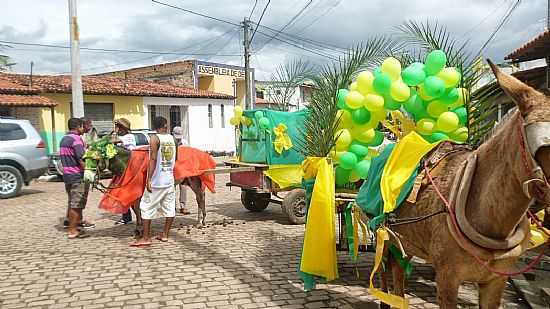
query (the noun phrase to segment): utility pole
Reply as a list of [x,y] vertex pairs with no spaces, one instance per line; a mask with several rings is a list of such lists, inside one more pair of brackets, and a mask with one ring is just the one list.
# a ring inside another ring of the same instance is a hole
[[249,47],[250,49],[249,32],[249,20],[245,17],[243,22],[244,36],[243,45],[244,43],[244,51],[245,73],[245,109],[251,109],[251,88],[250,73],[249,69],[250,67],[249,63],[250,57],[250,52]]
[[79,38],[79,28],[77,18],[77,13],[76,0],[68,0],[69,8],[70,36],[71,42],[70,46],[71,52],[71,70],[72,92],[72,117],[84,117],[83,93],[82,88],[82,81],[80,69],[80,61]]

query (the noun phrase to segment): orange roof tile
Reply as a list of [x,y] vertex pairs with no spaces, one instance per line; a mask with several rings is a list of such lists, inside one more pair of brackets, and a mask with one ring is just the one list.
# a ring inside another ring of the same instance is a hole
[[0,94],[0,106],[17,106],[40,107],[47,107],[56,106],[57,102],[43,96],[37,95],[27,95],[5,94]]
[[505,57],[506,60],[511,60],[515,62],[529,61],[543,58],[550,54],[550,29],[548,29],[536,37],[528,42]]
[[0,93],[7,94],[34,94],[38,93],[37,89],[32,88],[18,84],[14,83],[8,79],[0,77]]
[[[199,98],[229,99],[233,99],[233,96],[204,90],[198,90],[153,82],[133,79],[127,79],[104,76],[82,76],[84,94],[97,95],[112,95],[135,96],[166,97]],[[67,75],[54,76],[36,75],[33,78],[33,86],[39,89],[43,92],[58,93],[71,93],[71,76]],[[15,83],[26,86],[29,82],[29,76],[20,74],[0,74],[0,78],[8,79]]]

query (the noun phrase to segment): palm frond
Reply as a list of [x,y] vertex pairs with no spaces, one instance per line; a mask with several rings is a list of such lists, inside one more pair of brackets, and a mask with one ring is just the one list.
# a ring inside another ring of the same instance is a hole
[[276,103],[279,110],[288,111],[291,99],[295,95],[297,87],[298,87],[304,82],[312,77],[316,71],[316,67],[312,64],[310,62],[299,59],[297,60],[292,60],[278,66],[271,78],[271,90],[269,94],[269,98]]
[[372,69],[380,64],[386,56],[396,52],[400,46],[394,41],[384,36],[371,39],[349,50],[344,56],[339,58],[339,60],[322,67],[319,75],[313,77],[314,89],[308,109],[308,116],[305,121],[305,128],[301,135],[302,137],[298,142],[298,147],[305,156],[326,157],[335,144],[335,135],[338,125],[338,120],[336,117],[338,109],[336,96],[338,89],[347,88],[357,74],[361,71],[367,69]]

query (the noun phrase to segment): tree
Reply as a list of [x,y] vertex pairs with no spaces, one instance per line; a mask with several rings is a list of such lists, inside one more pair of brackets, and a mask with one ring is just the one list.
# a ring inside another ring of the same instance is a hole
[[266,90],[268,90],[268,96],[266,99],[274,101],[277,105],[277,109],[288,112],[292,97],[295,95],[297,89],[307,80],[311,79],[315,72],[316,67],[307,61],[299,60],[292,60],[278,66],[271,78],[270,84],[267,86]]

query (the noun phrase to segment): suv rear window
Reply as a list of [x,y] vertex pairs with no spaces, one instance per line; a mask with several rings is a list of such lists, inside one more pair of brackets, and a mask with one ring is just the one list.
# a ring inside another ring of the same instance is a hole
[[13,123],[0,123],[0,141],[22,140],[26,138],[26,134],[24,130],[17,124]]

